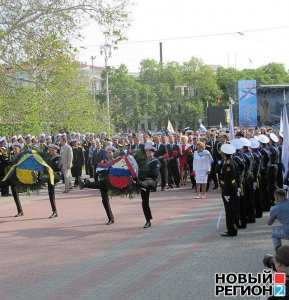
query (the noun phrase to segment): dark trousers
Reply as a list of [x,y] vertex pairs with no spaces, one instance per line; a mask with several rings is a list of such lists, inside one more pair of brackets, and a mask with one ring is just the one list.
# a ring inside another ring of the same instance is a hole
[[240,207],[239,216],[240,224],[239,224],[241,228],[246,228],[247,226],[247,209],[246,200],[244,196],[245,195],[241,195],[239,198]]
[[246,212],[247,222],[250,223],[254,223],[255,221],[255,203],[253,186],[252,179],[247,179],[244,185],[244,199],[246,207]]
[[218,187],[217,170],[217,165],[214,161],[211,166],[211,171],[208,176],[207,188],[207,192],[209,190],[210,182],[213,181],[214,183],[214,187],[216,188]]
[[168,182],[169,186],[173,186],[174,183],[177,186],[179,186],[180,182],[180,177],[178,161],[177,159],[170,159],[168,162]]
[[9,194],[9,185],[5,185],[1,186],[1,196],[8,196]]
[[24,212],[23,211],[19,197],[19,195],[18,191],[17,186],[13,185],[11,185],[11,190],[15,203],[17,208],[17,212],[20,213]]
[[57,210],[55,200],[55,186],[50,184],[49,182],[48,185],[48,191],[50,203],[51,204],[52,212],[57,212]]
[[261,197],[261,192],[258,186],[254,193],[255,201],[255,217],[258,218],[262,218],[264,207],[263,208],[263,203]]
[[264,211],[269,211],[271,206],[270,202],[270,198],[268,192],[268,174],[267,176],[266,172],[262,172],[260,178],[260,190],[261,198],[263,206]]
[[114,221],[114,218],[110,205],[108,191],[106,188],[101,188],[100,190],[101,194],[102,202],[108,218],[108,220]]
[[85,162],[85,171],[86,175],[87,175],[91,174],[89,173],[89,169],[90,163],[88,157],[88,152],[86,151],[84,156]]
[[270,166],[268,172],[268,195],[269,197],[266,209],[270,209],[272,205],[274,205],[275,200],[274,197],[275,190],[277,189],[278,169],[277,165],[273,165],[275,166]]
[[229,201],[226,200],[224,195],[222,193],[222,197],[224,205],[226,217],[226,223],[227,231],[229,235],[237,235],[237,220],[236,203],[236,196],[231,195],[229,198]]
[[150,222],[150,221],[152,218],[152,216],[149,204],[150,190],[148,189],[144,189],[146,190],[141,190],[142,205],[143,211],[146,221],[146,222]]
[[165,160],[161,160],[160,165],[160,173],[161,183],[161,187],[162,189],[166,187],[168,180],[168,170],[167,161]]
[[80,181],[80,177],[82,176],[77,176],[75,177],[74,186],[78,186]]

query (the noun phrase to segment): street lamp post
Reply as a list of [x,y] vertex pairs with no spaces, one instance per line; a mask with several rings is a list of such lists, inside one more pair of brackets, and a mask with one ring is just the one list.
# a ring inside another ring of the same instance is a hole
[[110,137],[111,129],[110,110],[110,101],[109,88],[109,84],[108,65],[108,61],[111,56],[112,52],[112,46],[109,44],[107,43],[100,47],[101,55],[104,55],[105,61],[106,79],[106,95],[107,113],[107,118],[108,134]]

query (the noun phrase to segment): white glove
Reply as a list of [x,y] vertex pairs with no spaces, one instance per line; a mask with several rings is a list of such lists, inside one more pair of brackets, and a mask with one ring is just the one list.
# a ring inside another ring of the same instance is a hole
[[241,195],[241,188],[238,188],[237,191],[237,196],[240,197]]
[[253,185],[253,190],[255,191],[257,188],[257,182],[254,182]]
[[228,202],[229,202],[230,196],[224,196],[225,200]]

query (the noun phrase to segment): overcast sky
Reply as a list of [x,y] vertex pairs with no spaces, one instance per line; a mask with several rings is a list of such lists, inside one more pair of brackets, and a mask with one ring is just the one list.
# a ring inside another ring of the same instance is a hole
[[[288,26],[286,28],[259,32],[212,37],[172,40],[163,42],[163,52],[164,62],[171,61],[182,62],[188,60],[193,56],[201,58],[206,64],[216,64],[226,66],[235,66],[239,68],[254,68],[270,62],[284,63],[289,69],[289,0],[176,0],[135,0],[135,4],[131,11],[131,26],[127,32],[128,42],[120,45],[119,50],[114,52],[110,65],[117,66],[122,63],[126,64],[131,72],[138,71],[140,61],[145,58],[153,58],[159,61],[159,45],[157,41],[144,43],[133,43],[133,41],[148,40],[161,40],[167,38],[231,32],[236,32],[254,29]],[[104,65],[99,49],[102,39],[95,25],[91,24],[85,27],[83,31],[84,39],[80,44],[86,48],[81,50],[77,58],[83,62],[90,63],[90,56],[96,56],[94,64],[100,66]]]

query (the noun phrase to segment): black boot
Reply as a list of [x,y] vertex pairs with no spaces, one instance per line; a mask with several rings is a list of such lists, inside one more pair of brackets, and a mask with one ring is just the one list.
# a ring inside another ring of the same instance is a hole
[[145,229],[151,227],[151,222],[149,221],[147,221],[143,228]]
[[50,220],[51,218],[55,218],[59,216],[58,215],[57,211],[53,211],[53,213],[49,216]]

